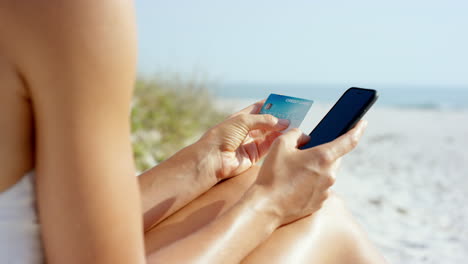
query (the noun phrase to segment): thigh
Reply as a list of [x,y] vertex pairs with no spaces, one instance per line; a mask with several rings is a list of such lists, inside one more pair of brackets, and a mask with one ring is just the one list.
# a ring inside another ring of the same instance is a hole
[[201,228],[215,219],[235,203],[236,203],[255,180],[257,176],[259,167],[253,167],[242,174],[222,182],[218,184],[196,199],[160,223],[145,234],[145,238],[146,252],[149,253],[174,242],[187,236]]
[[336,195],[332,193],[329,198],[325,201],[321,209],[312,215],[306,217],[277,229],[270,237],[270,238],[260,245],[246,257],[242,263],[320,263],[322,264],[333,263],[363,264],[368,263],[386,263],[378,252],[369,241],[365,233],[360,228],[346,209],[343,202]]
[[[383,263],[383,260],[345,208],[343,202],[333,193],[324,203],[322,208],[314,214],[279,228],[264,242],[256,248],[244,259],[243,263],[356,263]],[[146,252],[150,253],[187,236],[208,224],[237,202],[256,179],[259,167],[255,167],[242,174],[217,185],[156,226],[145,235]]]

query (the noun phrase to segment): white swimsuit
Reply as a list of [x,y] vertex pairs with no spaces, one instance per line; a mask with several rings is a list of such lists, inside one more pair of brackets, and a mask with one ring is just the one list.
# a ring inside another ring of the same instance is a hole
[[27,174],[14,185],[8,189],[0,193],[0,264],[30,264],[43,263],[43,259],[40,235],[40,229],[37,218],[37,212],[35,206],[36,197],[34,187],[34,173],[31,172]]

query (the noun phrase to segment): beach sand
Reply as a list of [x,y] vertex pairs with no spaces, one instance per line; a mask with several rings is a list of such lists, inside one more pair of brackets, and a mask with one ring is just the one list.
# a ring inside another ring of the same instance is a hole
[[[437,263],[452,264],[467,263],[468,259],[468,110],[443,110],[382,107],[377,104],[364,116],[369,122],[368,128],[357,149],[342,159],[342,165],[334,189],[343,199],[357,220],[390,263]],[[300,127],[307,135],[332,106],[315,104]],[[233,100],[223,99],[216,103],[218,107],[226,111],[236,111],[254,102],[253,100]]]

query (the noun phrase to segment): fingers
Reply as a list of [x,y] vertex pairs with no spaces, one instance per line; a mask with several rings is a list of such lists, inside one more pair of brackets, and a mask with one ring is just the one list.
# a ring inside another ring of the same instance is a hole
[[289,125],[289,121],[285,119],[279,119],[271,115],[266,114],[266,115],[243,114],[241,114],[235,117],[240,124],[246,127],[250,131],[258,129],[263,129],[269,131],[280,131],[286,129]]
[[257,138],[264,138],[265,135],[268,134],[269,131],[267,131],[263,129],[256,129],[258,130],[253,130],[249,132],[249,134],[252,138],[256,139]]
[[318,147],[319,148],[327,152],[327,160],[335,160],[339,158],[348,153],[356,147],[364,131],[367,126],[367,121],[361,120],[355,127],[343,135],[332,141],[323,145]]
[[283,134],[280,132],[274,131],[269,133],[261,140],[256,140],[256,141],[258,148],[260,157],[263,157],[268,151],[275,140],[277,138]]
[[261,108],[266,100],[267,99],[263,99],[263,100],[257,102],[243,109],[238,112],[230,116],[233,117],[243,114],[257,114],[260,112]]
[[310,137],[309,136],[304,134],[301,130],[297,128],[293,128],[279,137],[278,138],[278,144],[281,144],[286,146],[297,147],[304,144],[309,141]]
[[310,136],[303,133],[302,134],[297,143],[297,146],[295,147],[299,147],[305,144],[310,140]]

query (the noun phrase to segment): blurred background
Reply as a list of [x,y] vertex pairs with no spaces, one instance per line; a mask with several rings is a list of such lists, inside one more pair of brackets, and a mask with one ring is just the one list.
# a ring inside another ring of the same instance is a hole
[[134,148],[138,169],[142,171],[162,161],[184,146],[194,141],[209,127],[222,120],[225,116],[273,93],[285,94],[315,100],[312,108],[301,127],[305,133],[309,132],[347,88],[353,86],[377,89],[380,95],[379,100],[366,116],[370,123],[366,134],[358,148],[345,158],[335,188],[336,192],[343,197],[349,208],[390,263],[465,263],[468,258],[468,153],[468,18],[468,2],[463,0],[385,1],[358,0],[354,1],[259,0],[137,1],[136,6],[139,41],[139,78],[136,85],[132,116]]

